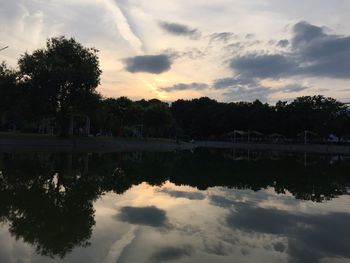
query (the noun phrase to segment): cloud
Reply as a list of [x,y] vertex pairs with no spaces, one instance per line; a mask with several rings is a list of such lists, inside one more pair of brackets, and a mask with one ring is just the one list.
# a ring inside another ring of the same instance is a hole
[[255,35],[250,33],[246,35],[245,38],[248,39],[252,39],[256,36]]
[[223,89],[234,86],[247,86],[256,85],[256,83],[255,79],[251,78],[247,78],[238,76],[237,77],[227,78],[223,78],[214,80],[213,87],[215,89]]
[[139,37],[133,31],[129,21],[128,18],[119,7],[116,1],[112,0],[102,0],[101,2],[105,5],[106,9],[107,10],[111,13],[116,26],[118,30],[124,39],[129,42],[129,44],[139,53],[143,53],[142,48],[143,44]]
[[216,90],[225,90],[223,94],[226,97],[231,101],[252,101],[258,99],[265,102],[268,101],[268,96],[278,91],[277,89],[273,89],[269,87],[266,87],[260,84],[258,80],[254,77],[250,77],[243,75],[237,75],[239,76],[218,79],[214,80],[212,88]]
[[234,33],[230,32],[221,32],[219,33],[214,33],[209,36],[209,43],[216,42],[221,42],[226,43],[233,39],[237,37]]
[[125,250],[134,240],[136,236],[136,226],[132,226],[130,230],[114,243],[110,248],[107,255],[103,261],[105,263],[112,263],[119,262],[119,260],[121,256]]
[[211,195],[209,198],[211,204],[217,206],[225,208],[228,208],[232,207],[235,203],[235,202],[222,196],[216,195]]
[[151,261],[154,262],[160,262],[178,260],[184,257],[188,257],[192,255],[194,251],[193,247],[190,245],[186,245],[186,246],[178,248],[179,247],[165,247],[161,248],[157,251],[151,255]]
[[324,33],[322,28],[317,26],[312,25],[304,21],[300,21],[302,22],[299,22],[293,26],[293,30],[294,36],[293,35],[292,43],[294,47],[299,46],[303,44],[307,44],[307,42],[312,41],[312,40],[322,38],[326,36]]
[[243,87],[239,86],[241,87],[234,88],[222,94],[227,97],[228,97],[230,101],[250,101],[258,99],[264,102],[268,101],[268,96],[276,92],[277,91],[268,87],[261,86],[253,87]]
[[350,79],[350,37],[346,37],[338,35],[334,35],[326,34],[323,28],[312,25],[306,22],[298,22],[293,28],[294,35],[292,41],[292,48],[295,54],[301,62],[300,63],[300,69],[299,74],[304,74],[312,76],[320,76],[334,78]]
[[241,52],[247,47],[246,42],[238,42],[240,41],[237,42],[228,44],[225,48],[231,53],[237,53]]
[[162,55],[153,55],[137,56],[128,58],[124,60],[125,68],[128,72],[134,73],[143,72],[155,74],[160,74],[167,71],[171,68],[172,61],[168,55],[160,54]]
[[308,87],[297,84],[290,84],[280,89],[280,90],[286,93],[300,92],[301,91],[308,89]]
[[198,39],[200,37],[200,33],[198,30],[198,29],[191,28],[185,25],[177,23],[171,23],[163,21],[160,21],[159,24],[160,27],[165,31],[170,34],[178,36],[184,36],[189,37],[194,39]]
[[283,243],[281,242],[277,242],[273,244],[273,247],[275,251],[282,253],[285,251],[286,247],[287,246]]
[[163,189],[159,191],[165,193],[166,193],[172,197],[179,198],[185,198],[191,200],[201,200],[205,199],[205,195],[203,193],[199,192],[190,192],[175,190],[167,189]]
[[187,84],[183,83],[179,83],[172,86],[166,87],[162,87],[159,89],[165,92],[170,92],[188,90],[201,90],[208,89],[209,87],[209,85],[204,83],[199,83],[196,82]]
[[[237,212],[232,212],[227,216],[226,220],[228,225],[232,228],[237,228],[249,232],[253,232],[279,235],[280,234],[285,234],[288,229],[296,226],[297,222],[297,218],[295,215],[286,213],[287,212],[274,209],[267,209],[256,207],[251,207],[244,204],[239,204],[241,205],[237,205]],[[257,221],[257,217],[259,220]]]
[[[296,76],[323,77],[345,79],[350,79],[350,37],[346,37],[338,35],[327,34],[323,28],[312,25],[306,22],[299,22],[293,26],[293,36],[291,40],[291,51],[287,53],[268,54],[260,52],[251,53],[235,57],[230,62],[230,68],[237,74],[247,77],[264,79],[269,78],[275,79]],[[283,46],[288,43],[284,40],[278,44]]]
[[282,54],[261,54],[255,53],[233,58],[230,63],[230,67],[237,73],[247,77],[254,78],[277,78],[282,77],[293,74],[298,65],[294,60],[289,57]]
[[203,240],[205,251],[206,253],[215,255],[220,256],[227,256],[231,251],[232,253],[232,247],[224,242],[220,240],[216,240],[208,238],[206,238]]
[[207,54],[207,52],[205,51],[203,51],[197,48],[187,48],[183,51],[179,52],[172,49],[168,49],[164,51],[164,54],[166,54],[170,57],[174,59],[183,58],[187,58],[193,60],[204,58]]
[[263,102],[267,102],[270,95],[280,92],[285,93],[290,93],[299,92],[308,89],[308,87],[297,84],[289,84],[285,86],[273,88],[262,85],[257,82],[253,79],[249,83],[249,79],[245,81],[244,80],[240,80],[236,78],[228,78],[226,79],[220,79],[215,82],[214,83],[213,87],[217,89],[226,89],[226,91],[222,94],[227,97],[231,100],[238,101],[250,101],[258,99]]
[[350,219],[350,214],[344,213],[335,213],[314,215],[302,214],[296,214],[286,211],[269,208],[263,208],[251,206],[244,204],[240,204],[236,206],[236,211],[232,211],[226,218],[226,222],[229,227],[233,229],[238,229],[248,233],[261,234],[269,234],[288,238],[288,248],[282,243],[274,243],[273,248],[280,252],[284,251],[288,253],[293,262],[321,262],[323,258],[343,257],[350,258],[350,252],[347,247],[350,241],[350,230],[344,226]]
[[159,227],[166,226],[167,220],[166,212],[154,206],[144,207],[131,207],[127,206],[121,208],[119,213],[117,217],[120,221],[131,223],[129,224],[143,225],[155,227]]
[[277,46],[283,48],[287,47],[290,43],[289,40],[285,39],[284,39],[282,40],[281,40],[277,42]]

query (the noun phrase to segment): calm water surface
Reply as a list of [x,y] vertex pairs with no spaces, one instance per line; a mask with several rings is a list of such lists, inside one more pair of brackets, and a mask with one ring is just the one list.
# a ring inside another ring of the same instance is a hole
[[340,156],[316,156],[220,151],[205,151],[174,153],[124,153],[106,154],[0,153],[0,262],[249,262],[350,262],[350,160]]

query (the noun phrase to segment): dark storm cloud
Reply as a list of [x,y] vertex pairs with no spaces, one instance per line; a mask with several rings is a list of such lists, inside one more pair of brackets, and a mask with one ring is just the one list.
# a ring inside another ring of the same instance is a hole
[[324,258],[340,257],[349,258],[350,254],[348,247],[350,240],[350,229],[346,227],[350,219],[350,214],[344,213],[335,213],[318,215],[296,214],[286,211],[269,208],[265,209],[264,208],[254,207],[244,204],[240,204],[236,206],[236,211],[232,211],[226,218],[227,225],[231,228],[240,230],[251,233],[270,234],[288,238],[288,248],[283,244],[273,244],[273,248],[278,252],[286,251],[294,262],[319,262]]
[[171,261],[178,260],[184,257],[188,257],[192,255],[194,252],[194,248],[190,245],[186,245],[188,246],[180,247],[181,248],[175,247],[165,247],[161,248],[150,256],[152,257],[150,258],[152,262],[158,262]]
[[208,89],[209,87],[209,85],[204,83],[199,83],[193,82],[195,83],[184,84],[186,83],[179,83],[172,86],[166,87],[162,87],[159,89],[165,92],[170,92],[188,90],[201,90]]
[[168,55],[162,54],[160,55],[153,55],[137,56],[128,58],[124,60],[125,68],[128,72],[134,73],[143,72],[155,74],[160,74],[167,71],[171,68],[172,61],[170,57]]
[[127,222],[131,224],[144,225],[155,227],[159,227],[166,226],[167,220],[166,212],[154,206],[144,207],[132,207],[126,206],[128,207],[122,207],[120,210],[119,214],[117,216],[118,219],[124,222]]
[[163,21],[160,21],[159,24],[160,27],[165,31],[170,34],[180,36],[185,36],[196,39],[200,37],[200,33],[198,29],[191,28],[185,25],[177,23],[171,23]]
[[[264,53],[254,53],[242,55],[234,58],[230,61],[230,68],[238,74],[248,77],[264,79],[267,78],[276,78],[289,77],[299,75],[314,77],[324,77],[346,79],[350,79],[350,37],[328,34],[326,33],[324,28],[318,27],[305,22],[299,22],[293,26],[293,36],[291,40],[291,51],[288,53],[268,54]],[[278,44],[283,45],[288,43],[284,40]]]
[[163,189],[159,191],[165,193],[166,193],[172,197],[179,198],[185,198],[191,200],[201,200],[205,199],[205,195],[203,193],[197,192],[190,192],[175,190],[167,189]]

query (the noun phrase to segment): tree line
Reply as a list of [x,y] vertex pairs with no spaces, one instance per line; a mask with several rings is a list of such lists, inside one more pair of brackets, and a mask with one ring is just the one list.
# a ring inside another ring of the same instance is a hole
[[304,131],[309,131],[320,137],[326,137],[333,133],[339,138],[350,134],[350,115],[346,105],[332,98],[327,98],[321,95],[299,97],[291,102],[279,101],[274,105],[263,103],[258,100],[252,102],[224,103],[206,97],[190,100],[180,100],[170,103],[163,102],[157,99],[133,101],[126,97],[114,98],[105,98],[95,90],[100,83],[101,70],[99,66],[98,49],[85,47],[72,38],[58,37],[47,40],[46,47],[20,56],[17,69],[12,69],[3,62],[0,66],[0,131],[16,131],[34,133],[48,133],[66,136],[73,134],[86,134],[86,127],[89,126],[88,134],[114,136],[146,136],[155,137],[203,139],[223,139],[229,137],[233,131],[252,131],[267,134],[277,133],[290,138],[295,138]]

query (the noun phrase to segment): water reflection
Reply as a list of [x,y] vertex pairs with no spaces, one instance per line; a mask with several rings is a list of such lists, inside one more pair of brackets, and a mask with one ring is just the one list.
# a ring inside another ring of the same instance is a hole
[[151,207],[122,207],[118,216],[118,218],[122,221],[130,223],[130,224],[143,225],[155,227],[162,227],[166,225],[167,221],[166,212],[154,206],[149,206]]
[[151,261],[154,262],[162,262],[182,259],[184,257],[188,257],[192,255],[193,255],[194,251],[193,247],[190,245],[186,245],[188,246],[180,247],[164,247],[160,249],[151,255]]
[[288,243],[288,253],[292,260],[298,262],[318,262],[325,257],[346,257],[350,258],[349,244],[350,238],[350,230],[347,226],[350,221],[350,214],[346,213],[319,214],[315,215],[305,214],[297,214],[287,211],[249,206],[242,204],[235,204],[236,210],[230,212],[226,219],[227,224],[230,228],[239,229],[248,233],[263,234],[268,234],[278,236],[286,236],[288,239],[285,245],[281,242],[273,244],[273,248],[279,252],[285,252]]
[[[68,262],[84,261],[89,262],[141,262],[154,262],[177,261],[228,262],[235,260],[243,262],[253,259],[281,262],[318,262],[322,260],[350,258],[348,246],[350,239],[350,228],[346,227],[350,221],[348,190],[350,181],[350,163],[341,157],[309,156],[305,166],[305,156],[286,155],[249,152],[249,162],[244,152],[241,159],[236,151],[233,159],[232,152],[199,151],[195,153],[186,152],[182,153],[76,154],[0,154],[0,220],[3,224],[0,242],[21,242],[35,248],[36,252],[30,255],[34,262],[63,259]],[[16,261],[5,248],[0,253],[0,262]],[[6,228],[14,240],[5,238]],[[19,262],[23,259],[18,252],[13,251]]]

